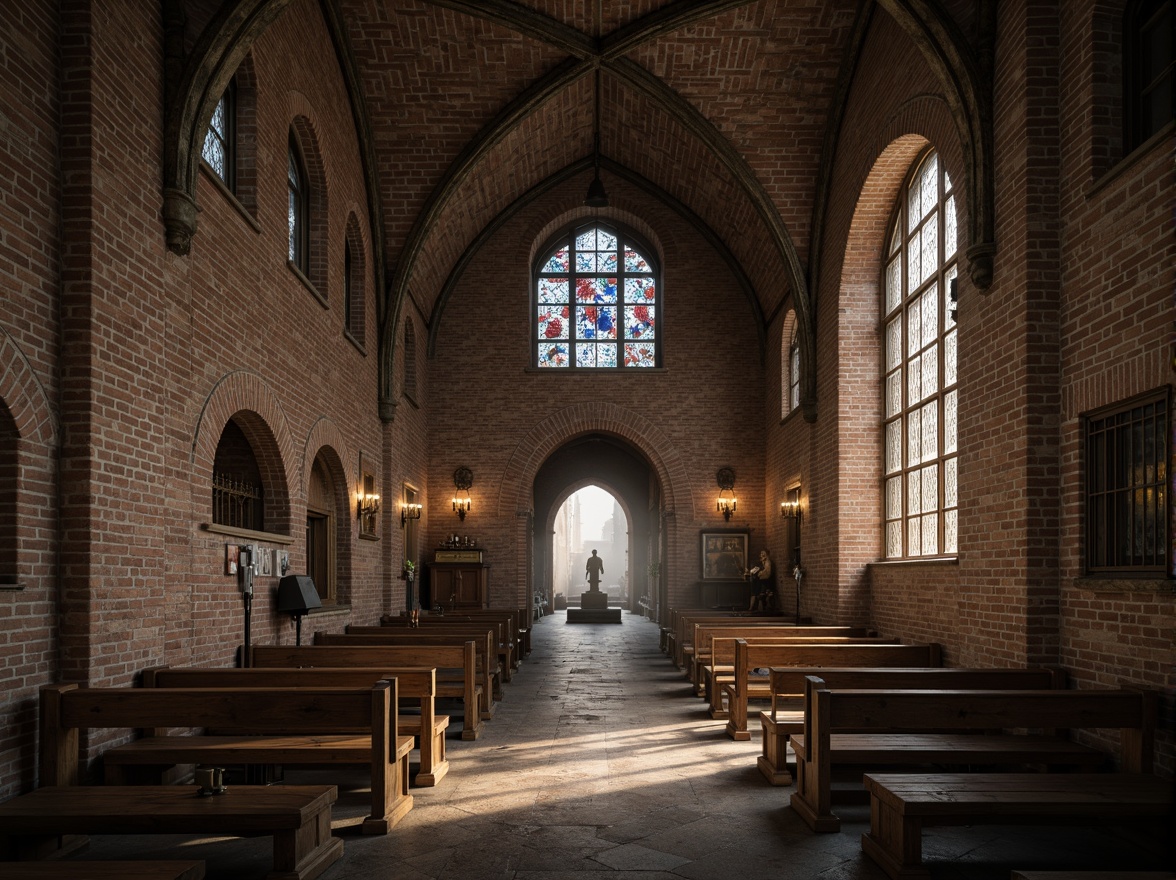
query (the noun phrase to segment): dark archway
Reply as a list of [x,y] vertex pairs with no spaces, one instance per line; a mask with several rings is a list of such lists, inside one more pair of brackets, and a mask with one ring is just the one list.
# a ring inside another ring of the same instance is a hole
[[656,473],[640,452],[622,440],[601,434],[589,434],[571,440],[554,451],[539,468],[534,481],[534,507],[536,528],[532,536],[535,565],[535,583],[538,592],[550,594],[553,567],[552,552],[552,524],[559,508],[571,492],[588,484],[602,485],[620,501],[629,519],[629,579],[628,608],[633,607],[651,555],[651,543],[655,549],[659,492]]

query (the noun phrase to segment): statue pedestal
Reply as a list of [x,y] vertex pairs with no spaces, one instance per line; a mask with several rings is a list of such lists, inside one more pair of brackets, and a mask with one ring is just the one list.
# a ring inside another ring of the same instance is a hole
[[608,594],[598,589],[583,592],[581,595],[581,608],[585,610],[603,610],[608,608]]
[[608,594],[597,589],[582,592],[580,609],[569,608],[567,614],[567,623],[600,623],[621,624],[621,608],[612,609],[608,608]]

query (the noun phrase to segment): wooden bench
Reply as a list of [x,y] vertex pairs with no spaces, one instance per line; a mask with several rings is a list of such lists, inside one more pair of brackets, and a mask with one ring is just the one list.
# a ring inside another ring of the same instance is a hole
[[683,614],[678,616],[672,638],[673,650],[672,658],[676,666],[689,674],[689,659],[694,651],[693,635],[695,624],[729,623],[733,625],[780,626],[789,626],[794,622],[792,617],[767,617],[761,616],[753,618],[746,612],[733,612],[728,616],[716,616],[712,612],[705,614]]
[[411,782],[418,787],[432,787],[445,777],[449,768],[445,747],[445,734],[450,722],[450,716],[435,713],[436,675],[434,668],[412,667],[283,669],[237,668],[158,667],[143,671],[143,687],[190,688],[291,687],[345,689],[372,687],[380,680],[395,677],[401,707],[410,702],[415,708],[413,713],[398,712],[397,731],[400,736],[412,736],[419,742],[419,767]]
[[[402,623],[373,626],[347,625],[343,636],[378,636],[385,639],[403,638],[419,641],[456,637],[473,638],[479,641],[479,656],[488,658],[487,667],[494,700],[501,700],[503,696],[502,684],[511,681],[511,664],[517,664],[514,654],[515,644],[503,641],[508,628],[505,620],[487,621],[453,621],[437,622],[439,618],[421,618],[421,621],[429,620],[416,627],[408,625],[407,620]],[[348,640],[336,634],[323,633],[321,644],[344,643]],[[487,639],[485,655],[481,652],[483,638]]]
[[1063,669],[1050,667],[1015,669],[928,668],[777,668],[770,668],[771,709],[760,712],[762,749],[756,766],[772,785],[792,785],[793,777],[788,768],[788,746],[791,736],[804,731],[804,698],[807,676],[819,676],[833,689],[928,689],[951,690],[974,689],[1061,689],[1067,686],[1067,675]]
[[477,645],[472,639],[459,644],[435,645],[420,644],[404,645],[284,646],[253,646],[250,653],[250,667],[306,668],[427,666],[436,669],[437,697],[459,699],[463,706],[463,727],[460,738],[467,741],[476,740],[482,729],[482,708],[489,701],[482,685],[477,679]]
[[[405,617],[382,617],[380,626],[348,625],[344,633],[361,635],[408,633],[477,633],[488,627],[492,632],[491,643],[495,650],[491,656],[496,657],[501,680],[509,684],[514,670],[518,668],[518,644],[515,634],[516,625],[513,619],[506,616],[485,617],[481,619],[460,619],[456,616],[441,616],[421,615],[415,626]],[[497,694],[495,699],[501,699],[501,694]]]
[[[1151,772],[1156,710],[1155,695],[1131,690],[832,690],[823,679],[811,675],[806,684],[804,733],[791,738],[797,769],[797,790],[791,797],[791,806],[815,832],[832,832],[840,829],[840,819],[832,813],[832,774],[834,766],[946,765],[1002,767],[1021,765],[1063,766],[1094,771],[1106,762],[1107,754],[1057,735],[1006,734],[1000,731],[1015,729],[1119,728],[1124,764],[1132,772]],[[853,801],[855,792],[845,792],[844,802]]]
[[779,666],[786,667],[887,667],[940,666],[942,661],[941,647],[936,644],[782,644],[752,644],[743,639],[736,639],[736,660],[732,681],[720,685],[727,702],[729,715],[726,730],[733,740],[744,741],[751,739],[748,727],[748,707],[750,699],[767,700],[771,698],[769,676],[754,674],[754,670]]
[[741,620],[737,622],[707,623],[696,622],[693,627],[692,649],[688,655],[689,676],[696,695],[706,697],[706,670],[726,666],[729,673],[734,661],[734,646],[729,642],[720,646],[720,659],[714,657],[715,639],[743,638],[764,641],[770,639],[833,642],[854,639],[878,640],[878,634],[861,627],[823,626],[797,626],[751,620]]
[[712,630],[708,627],[703,636],[707,641],[707,656],[701,662],[695,661],[698,678],[694,693],[706,700],[711,717],[717,720],[728,718],[721,686],[734,680],[735,659],[735,640],[742,638],[749,644],[799,644],[899,644],[901,640],[874,635],[835,635],[792,633],[786,628],[773,627],[756,629],[740,627]]
[[167,767],[179,764],[241,765],[262,764],[367,764],[371,771],[371,813],[363,823],[363,833],[385,834],[413,808],[408,779],[412,738],[397,736],[397,691],[395,679],[379,681],[374,687],[345,690],[274,688],[169,689],[161,688],[81,688],[71,684],[47,686],[41,690],[41,780],[43,785],[76,786],[80,780],[79,761],[80,731],[98,728],[162,729],[203,727],[232,732],[215,735],[152,735],[106,750],[102,755],[107,783],[123,782],[128,768]]
[[719,611],[712,608],[676,608],[670,607],[668,611],[666,625],[659,627],[659,649],[678,665],[676,659],[676,647],[684,638],[684,634],[680,633],[681,621],[684,616],[707,617],[713,619],[734,618],[739,617],[748,618],[748,613],[744,611]]
[[[863,780],[870,797],[870,831],[862,836],[862,850],[894,880],[922,880],[932,875],[922,863],[922,828],[939,825],[1007,824],[1125,824],[1150,819],[1171,821],[1173,810],[1173,783],[1146,773],[1040,773],[914,774],[868,773]],[[1170,825],[1162,833],[1170,833]]]
[[4,880],[202,880],[205,876],[205,862],[199,861],[163,860],[105,861],[56,860],[49,861],[5,863],[3,867]]
[[[337,633],[315,632],[314,642],[315,646],[431,646],[458,645],[471,640],[476,643],[476,674],[481,684],[484,696],[479,708],[479,714],[483,720],[490,720],[496,708],[495,701],[503,699],[502,682],[502,668],[498,658],[493,630],[475,625],[467,628],[427,630],[411,628],[373,627],[374,632]],[[455,675],[439,671],[438,680]]]
[[273,835],[273,868],[267,880],[313,880],[341,857],[344,843],[331,835],[331,807],[338,795],[334,785],[278,786],[233,786],[221,796],[199,797],[195,786],[46,786],[0,803],[0,859],[21,860],[40,858],[54,850],[63,835],[127,834],[212,834],[230,836]]

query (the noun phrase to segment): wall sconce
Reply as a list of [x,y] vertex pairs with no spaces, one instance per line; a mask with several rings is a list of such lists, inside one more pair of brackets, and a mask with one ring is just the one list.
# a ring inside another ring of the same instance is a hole
[[802,517],[799,495],[799,490],[796,490],[796,496],[792,499],[781,502],[781,515],[784,519],[795,520],[799,523]]
[[381,505],[381,498],[374,490],[374,478],[366,473],[363,478],[363,484],[357,495],[357,516],[361,519],[368,517],[373,518],[380,509]]
[[420,520],[422,509],[422,505],[418,503],[414,503],[402,502],[401,507],[402,528],[406,526],[408,520]]
[[466,514],[471,510],[471,499],[468,491],[472,484],[473,475],[471,469],[464,467],[460,467],[453,473],[454,485],[458,490],[452,499],[453,511],[458,514],[459,520],[464,521]]
[[737,510],[737,500],[734,494],[733,489],[735,482],[735,474],[733,470],[725,467],[720,469],[716,475],[717,484],[721,490],[716,503],[716,508],[724,517],[725,521],[729,521],[732,515]]

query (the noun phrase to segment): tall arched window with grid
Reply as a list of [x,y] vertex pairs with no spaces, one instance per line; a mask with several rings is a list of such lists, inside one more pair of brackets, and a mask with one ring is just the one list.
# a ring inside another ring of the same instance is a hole
[[886,558],[912,558],[956,554],[958,545],[957,372],[957,330],[951,296],[957,274],[956,202],[951,181],[932,150],[917,159],[902,188],[887,239],[885,269],[881,284],[883,383],[884,548]]
[[538,368],[596,369],[607,368],[645,368],[661,366],[660,281],[650,248],[630,232],[597,222],[566,229],[544,248],[536,265],[532,317],[535,363]]

